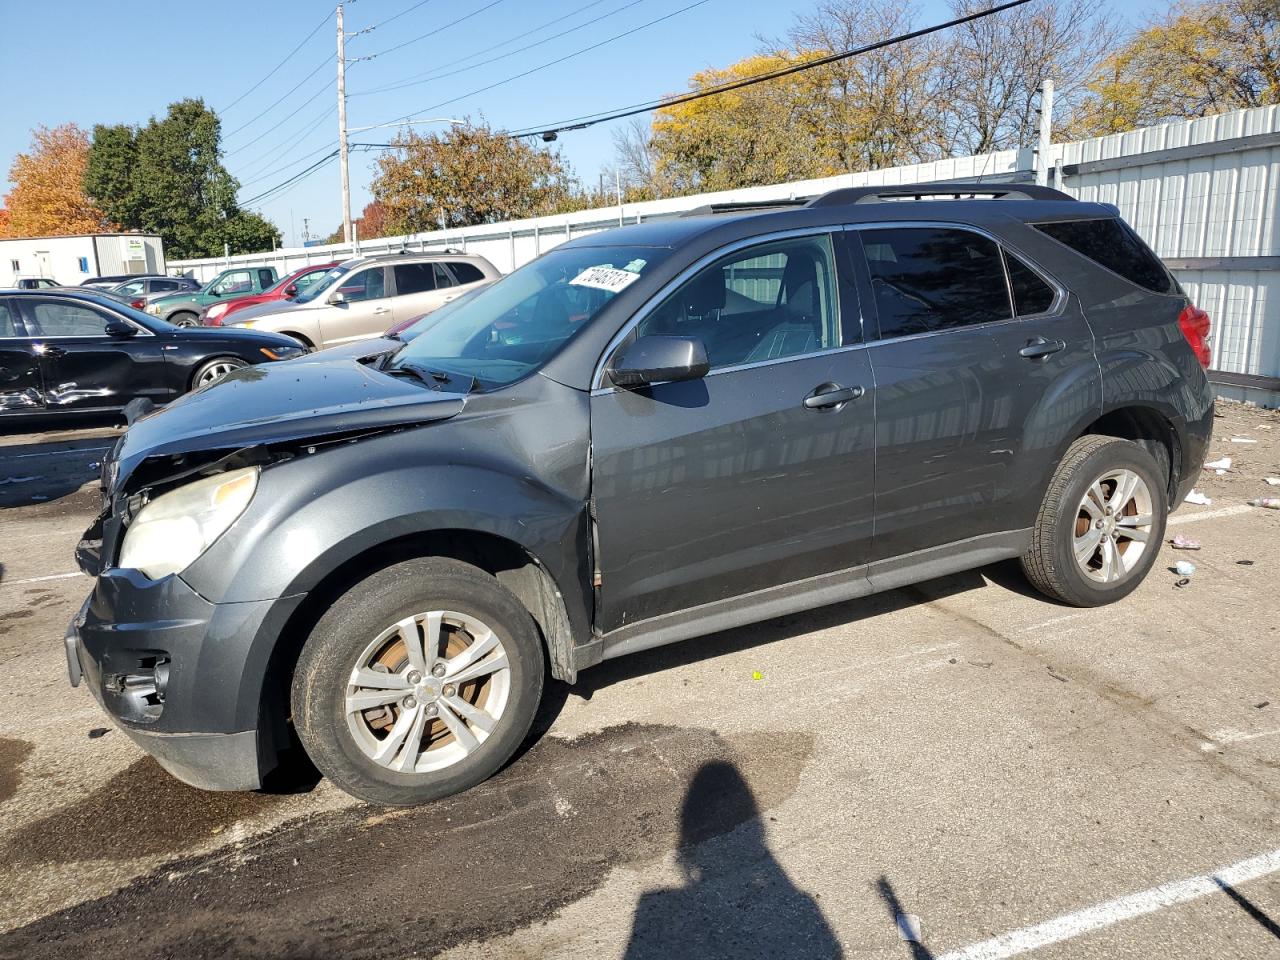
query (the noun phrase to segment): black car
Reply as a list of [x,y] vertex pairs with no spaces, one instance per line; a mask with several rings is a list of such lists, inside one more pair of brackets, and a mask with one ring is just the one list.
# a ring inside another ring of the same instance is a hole
[[299,356],[307,351],[289,337],[247,330],[179,329],[95,292],[61,289],[54,291],[0,291],[0,417],[117,411],[137,397],[158,405],[217,380],[236,368]]
[[183,781],[213,789],[255,788],[294,742],[341,788],[374,802],[413,804],[473,786],[507,762],[528,732],[548,674],[567,682],[604,659],[1015,557],[1045,595],[1078,607],[1116,602],[1137,587],[1155,562],[1167,518],[1197,479],[1214,422],[1205,315],[1113,208],[1034,186],[956,184],[906,188],[856,188],[774,206],[710,207],[690,216],[607,231],[564,243],[445,313],[398,351],[258,368],[134,423],[104,466],[106,507],[77,552],[96,585],[65,637],[72,684],[83,679],[122,729]]

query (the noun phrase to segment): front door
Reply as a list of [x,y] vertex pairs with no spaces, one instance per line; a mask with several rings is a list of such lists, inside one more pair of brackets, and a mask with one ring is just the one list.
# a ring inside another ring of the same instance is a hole
[[136,397],[144,397],[159,405],[174,397],[167,383],[160,339],[139,327],[133,337],[109,336],[105,331],[106,323],[117,318],[85,303],[51,298],[23,298],[24,319],[40,369],[44,399],[48,409],[79,410],[120,408]]
[[[623,390],[607,386],[594,392],[591,402],[592,461],[602,604],[598,622],[607,631],[664,614],[863,564],[872,532],[873,425],[870,371],[861,339],[855,296],[838,280],[831,235],[820,233],[751,246],[713,261],[642,317],[631,336],[672,335],[698,337],[706,348],[712,369],[704,379]],[[835,404],[805,399],[845,388],[859,397]]]
[[389,296],[384,267],[376,266],[360,270],[343,280],[337,290],[342,296],[342,302],[328,305],[321,315],[320,328],[324,347],[378,336],[393,324],[393,297]]
[[0,413],[31,413],[44,409],[39,364],[34,351],[34,343],[22,327],[17,307],[13,301],[0,299]]

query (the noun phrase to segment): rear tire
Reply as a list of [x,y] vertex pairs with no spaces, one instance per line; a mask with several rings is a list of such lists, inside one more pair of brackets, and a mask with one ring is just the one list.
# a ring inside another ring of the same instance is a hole
[[541,642],[533,618],[518,599],[488,574],[468,564],[445,558],[421,558],[403,562],[373,574],[340,597],[320,619],[304,646],[294,673],[291,696],[295,729],[314,764],[341,789],[361,799],[387,805],[418,805],[465,790],[487,779],[512,757],[529,731],[542,695],[545,665]]
[[199,326],[199,317],[197,314],[188,312],[179,312],[171,316],[167,321],[177,326],[183,328],[190,328]]
[[1138,444],[1117,438],[1089,435],[1074,441],[1052,477],[1034,527],[1031,548],[1021,557],[1022,568],[1032,584],[1049,597],[1074,606],[1089,607],[1112,603],[1126,596],[1140,584],[1155,563],[1164,535],[1168,511],[1167,478],[1154,458]]

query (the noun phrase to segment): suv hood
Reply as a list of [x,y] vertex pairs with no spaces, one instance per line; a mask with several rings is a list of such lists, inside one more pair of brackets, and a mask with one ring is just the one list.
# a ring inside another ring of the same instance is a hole
[[417,381],[384,375],[348,358],[321,363],[282,362],[250,366],[236,371],[214,385],[192,393],[135,421],[118,443],[109,461],[108,493],[114,493],[144,460],[200,451],[235,451],[262,445],[380,431],[455,417],[465,406],[465,395],[433,391]]

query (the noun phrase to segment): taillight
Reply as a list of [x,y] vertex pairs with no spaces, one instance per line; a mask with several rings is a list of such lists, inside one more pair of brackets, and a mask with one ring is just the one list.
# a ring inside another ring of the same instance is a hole
[[130,302],[131,307],[138,310],[143,310],[146,306],[146,300],[138,297]]
[[1207,369],[1210,363],[1211,351],[1207,340],[1210,330],[1210,319],[1207,312],[1189,304],[1181,313],[1178,319],[1179,327],[1190,345],[1200,365]]

